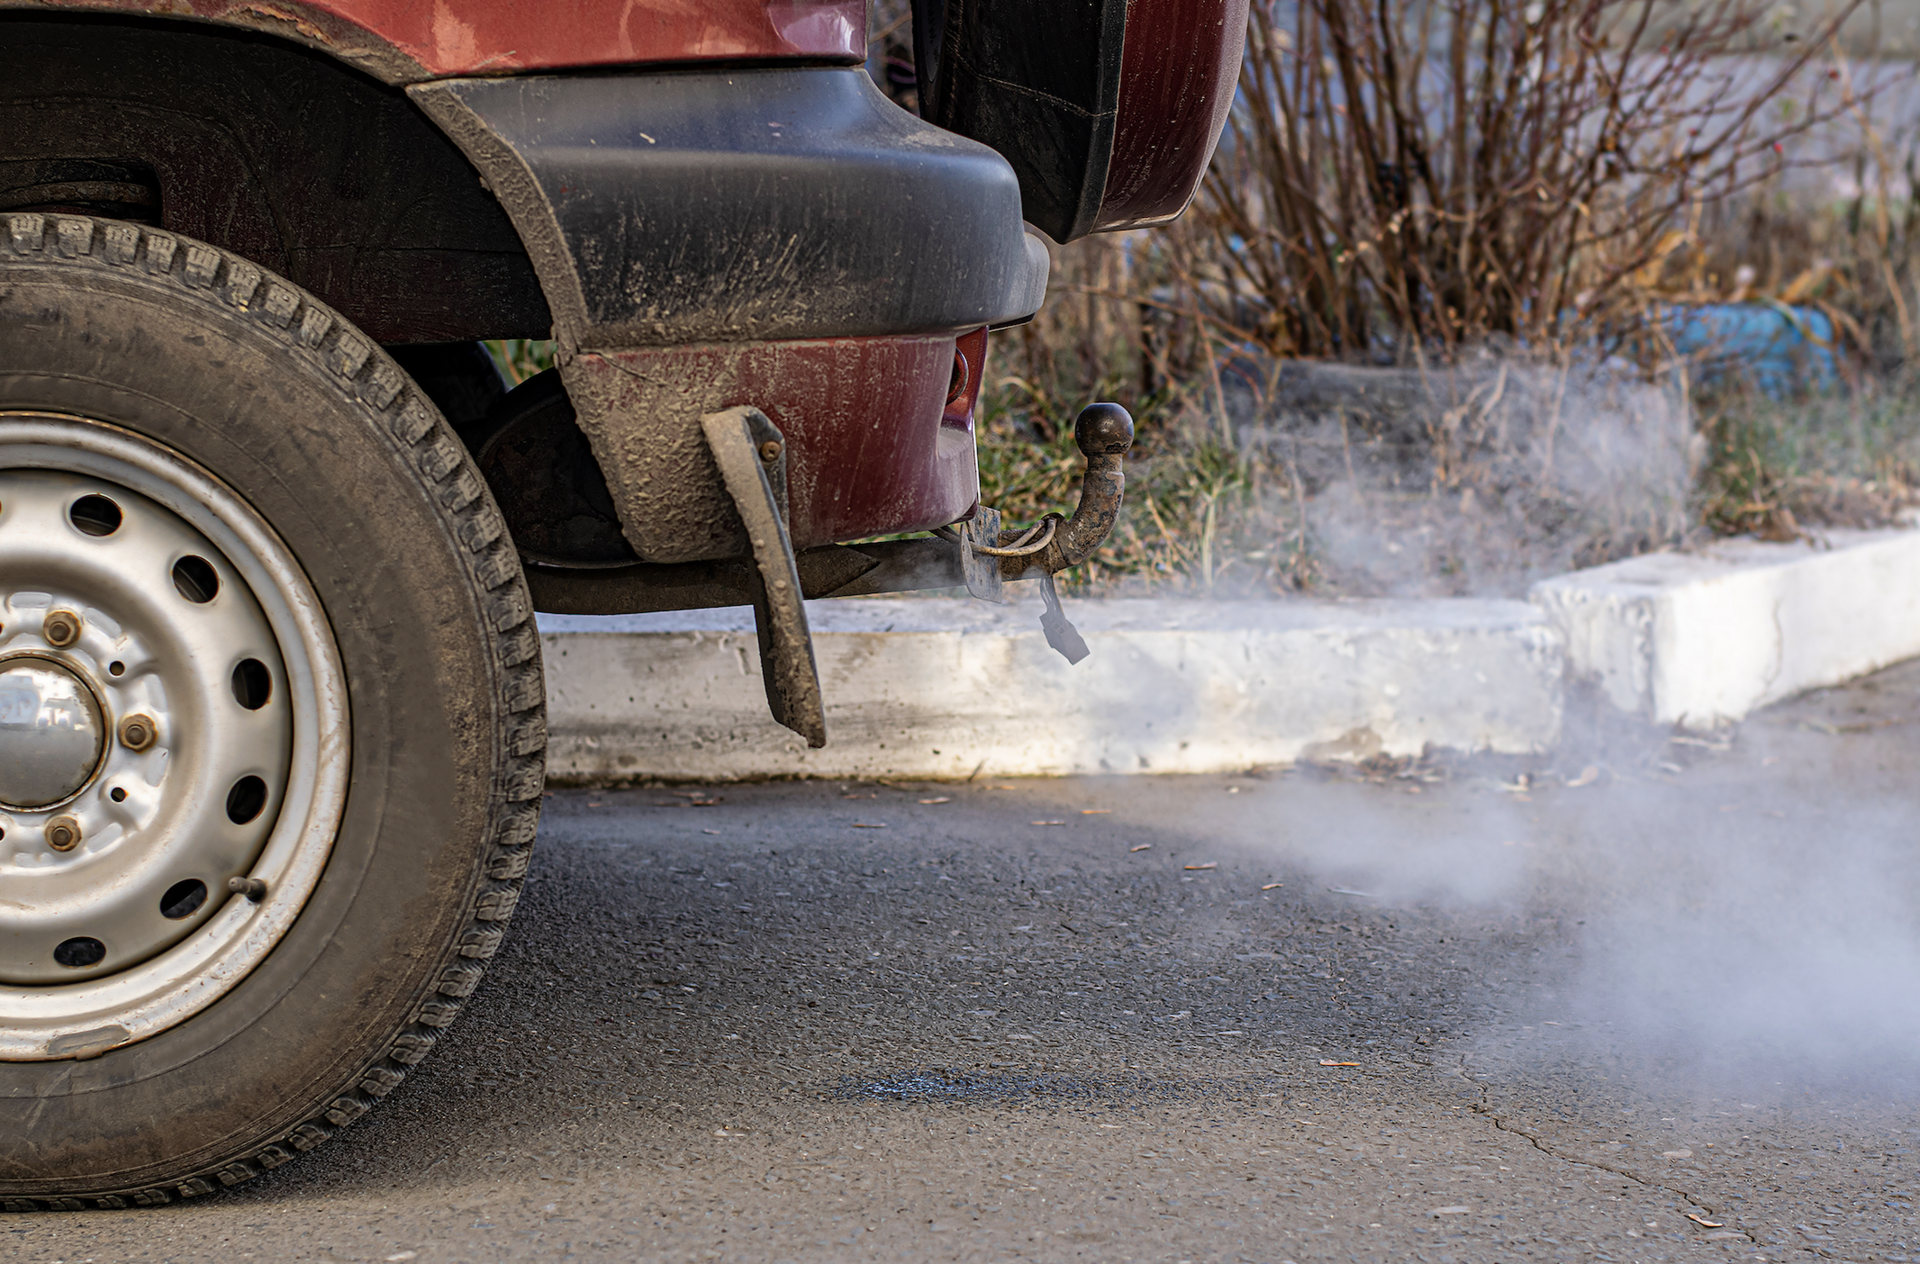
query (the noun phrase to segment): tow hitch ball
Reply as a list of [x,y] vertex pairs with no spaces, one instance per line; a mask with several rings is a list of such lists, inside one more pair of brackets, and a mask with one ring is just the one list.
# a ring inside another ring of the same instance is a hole
[[1050,646],[1075,665],[1091,651],[1061,608],[1054,575],[1083,561],[1101,545],[1116,524],[1124,492],[1124,458],[1132,443],[1134,430],[1131,416],[1120,405],[1102,402],[1089,405],[1075,418],[1075,443],[1087,461],[1079,502],[1070,519],[1053,512],[1025,532],[999,529],[1000,511],[983,507],[955,533],[967,586],[972,596],[1000,602],[1002,582],[1039,575],[1043,599],[1042,629]]

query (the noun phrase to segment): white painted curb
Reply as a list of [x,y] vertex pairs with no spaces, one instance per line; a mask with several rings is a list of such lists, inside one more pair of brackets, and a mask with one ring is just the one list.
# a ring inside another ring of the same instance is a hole
[[1593,682],[1612,705],[1660,723],[1703,729],[1742,718],[1753,710],[1807,689],[1834,684],[1920,654],[1920,530],[1834,531],[1809,542],[1777,545],[1748,540],[1724,541],[1695,554],[1652,554],[1541,581],[1530,594],[1565,636],[1571,677]]
[[606,618],[540,617],[549,693],[550,773],[558,780],[1012,775],[1229,771],[1302,759],[1416,754],[1426,747],[1520,753],[1547,750],[1559,737],[1565,681],[1591,680],[1612,705],[1660,723],[1709,728],[1811,687],[1830,685],[1920,653],[1920,531],[1830,532],[1816,543],[1721,542],[1699,553],[1649,555],[1540,582],[1527,603],[1489,600],[1224,602],[1129,600],[1069,602],[1093,656],[1071,667],[1044,644],[1034,602],[1001,608],[957,599],[881,598],[809,603],[827,705],[831,745],[815,752],[767,716],[750,611],[739,609]]
[[1005,608],[950,598],[873,598],[810,603],[832,740],[813,751],[767,716],[750,611],[741,609],[602,618],[540,617],[549,693],[550,775],[561,781],[632,777],[731,779],[790,776],[950,777],[1117,772],[1217,772],[1323,756],[1408,755],[1429,746],[1519,753],[1547,749],[1559,736],[1563,667],[1560,639],[1537,608],[1515,601],[1226,602],[1127,600],[1069,602],[1068,610],[1093,650],[1090,658],[1072,667],[1044,644],[1035,602]]

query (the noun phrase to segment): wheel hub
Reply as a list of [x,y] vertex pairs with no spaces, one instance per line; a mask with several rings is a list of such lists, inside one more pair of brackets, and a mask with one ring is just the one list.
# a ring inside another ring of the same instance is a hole
[[0,1061],[78,1057],[159,1033],[201,1010],[244,979],[290,928],[324,869],[344,803],[347,748],[344,680],[324,612],[286,546],[229,487],[150,440],[89,419],[0,411]]
[[9,892],[0,934],[0,984],[57,984],[123,970],[182,940],[221,905],[229,878],[246,875],[271,829],[289,773],[290,717],[277,642],[256,599],[220,549],[176,513],[127,487],[67,471],[0,469],[0,830],[0,880]]
[[77,673],[54,661],[27,654],[0,661],[0,807],[19,809],[46,809],[74,797],[91,781],[101,765],[105,749],[105,726],[96,693]]

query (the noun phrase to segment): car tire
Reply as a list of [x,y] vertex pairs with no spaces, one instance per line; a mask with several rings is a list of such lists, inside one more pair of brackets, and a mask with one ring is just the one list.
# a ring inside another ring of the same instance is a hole
[[[438,1041],[478,982],[515,906],[528,862],[544,780],[544,691],[530,598],[502,518],[465,449],[426,396],[373,341],[290,282],[222,249],[145,226],[76,216],[0,215],[0,604],[0,670],[25,683],[78,680],[99,700],[98,762],[81,792],[43,778],[1,805],[0,880],[15,903],[0,901],[0,1206],[16,1211],[162,1204],[243,1181],[335,1136],[396,1087]],[[151,871],[174,882],[160,902],[163,919],[199,899],[177,925],[107,903],[108,882]],[[182,798],[192,778],[233,778],[252,759],[266,771],[235,779],[220,822],[217,795]],[[81,940],[106,955],[48,983]],[[48,812],[98,822],[77,847]],[[81,509],[114,500],[108,535]],[[163,687],[119,697],[144,670]],[[166,715],[122,716],[144,696]],[[177,747],[156,763],[154,730]],[[233,806],[248,776],[266,788]],[[150,667],[112,657],[133,644]]]

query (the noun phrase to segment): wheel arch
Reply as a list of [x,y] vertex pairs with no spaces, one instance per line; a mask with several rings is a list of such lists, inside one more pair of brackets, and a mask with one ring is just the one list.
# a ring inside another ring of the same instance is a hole
[[94,13],[84,15],[0,8],[0,38],[14,54],[14,68],[0,85],[0,210],[64,210],[140,220],[223,247],[294,280],[383,343],[443,342],[495,337],[547,337],[553,321],[518,231],[469,160],[379,67],[293,22],[302,39],[188,21]]

